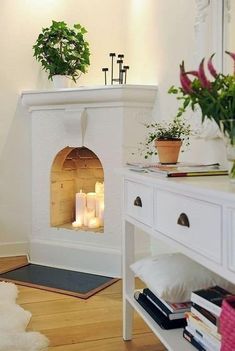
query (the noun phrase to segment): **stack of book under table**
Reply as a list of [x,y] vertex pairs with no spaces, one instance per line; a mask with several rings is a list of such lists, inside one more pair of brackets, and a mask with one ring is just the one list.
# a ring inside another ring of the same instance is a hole
[[219,318],[221,311],[222,302],[225,297],[232,295],[228,291],[217,286],[192,292],[191,299],[192,304],[191,311],[186,313],[187,325],[184,330],[183,333],[184,338],[192,344],[197,349],[201,351],[220,351],[221,345],[221,335],[219,331]]
[[155,294],[150,289],[145,288],[141,291],[139,290],[135,292],[134,296],[136,300],[162,329],[170,329],[183,328],[183,337],[195,347],[198,351],[220,351],[221,347],[221,336],[219,328],[219,320],[223,299],[232,295],[230,292],[218,286],[214,286],[207,289],[203,289],[192,292],[191,297],[191,301],[179,303],[171,303],[166,301]]
[[161,298],[156,296],[150,289],[146,288],[141,291],[136,291],[134,296],[137,301],[146,311],[159,325],[162,329],[170,329],[181,328],[186,325],[186,319],[185,312],[190,311],[191,302],[178,303],[170,303]]

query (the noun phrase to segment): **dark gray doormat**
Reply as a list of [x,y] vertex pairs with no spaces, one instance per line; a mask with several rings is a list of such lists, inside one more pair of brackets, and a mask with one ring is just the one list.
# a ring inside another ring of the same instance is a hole
[[101,290],[118,281],[118,279],[109,277],[61,269],[39,265],[33,264],[29,264],[23,267],[9,271],[0,275],[0,281],[7,281],[22,285],[69,295],[81,298],[86,299]]

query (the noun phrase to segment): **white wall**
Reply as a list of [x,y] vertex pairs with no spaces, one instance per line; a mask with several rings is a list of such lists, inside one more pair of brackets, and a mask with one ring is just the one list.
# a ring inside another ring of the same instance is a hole
[[[90,44],[91,54],[91,66],[88,73],[80,78],[79,85],[86,85],[103,84],[103,76],[100,68],[110,64],[108,52],[125,53],[125,63],[131,67],[128,73],[128,83],[147,84],[159,84],[159,89],[154,118],[159,119],[173,118],[177,108],[177,100],[166,93],[171,84],[179,84],[179,64],[184,58],[187,67],[193,68],[195,51],[194,30],[195,4],[194,0],[19,0],[0,0],[0,45],[1,49],[0,68],[0,107],[1,111],[0,128],[0,243],[25,242],[31,230],[31,182],[30,119],[21,106],[19,95],[22,90],[47,88],[52,85],[47,79],[46,73],[41,71],[40,65],[33,57],[32,47],[42,27],[50,26],[51,20],[63,20],[70,25],[79,22],[88,29],[87,39]],[[197,146],[187,154],[190,159],[194,154],[199,161],[201,154]],[[6,245],[3,253],[8,254]]]
[[130,0],[128,11],[128,47],[131,63],[130,78],[133,83],[139,83],[154,84],[158,83],[159,87],[156,118],[161,119],[168,119],[174,116],[176,112],[177,102],[175,98],[167,94],[169,87],[174,84],[179,84],[179,64],[184,60],[189,67],[192,66],[195,46],[194,35],[195,0]]

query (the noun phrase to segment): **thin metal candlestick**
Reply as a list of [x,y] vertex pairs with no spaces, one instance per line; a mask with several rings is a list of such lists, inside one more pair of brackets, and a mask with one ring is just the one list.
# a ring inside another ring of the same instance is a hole
[[122,74],[121,69],[122,71],[122,66],[123,60],[119,59],[120,60],[117,60],[118,65],[119,63],[119,83],[122,84],[121,78]]
[[109,55],[111,58],[111,83],[112,85],[114,80],[113,77],[113,60],[116,55],[115,53],[110,53]]
[[123,84],[125,82],[126,85],[126,76],[124,80],[124,77],[126,73],[126,71],[123,67],[123,69],[121,69],[121,84]]
[[124,60],[124,54],[118,54],[117,56],[118,58],[117,63],[119,63],[119,84],[122,84],[123,82],[122,66],[122,65],[124,61],[123,58]]
[[127,77],[127,71],[129,68],[129,66],[123,66],[123,67],[125,70],[125,78],[124,82],[126,85]]
[[103,73],[104,71],[105,77],[105,85],[107,85],[107,76],[108,68],[102,68]]
[[[115,84],[113,83],[126,84],[127,80],[127,71],[129,68],[129,66],[124,66],[124,54],[117,54],[117,62],[119,70],[118,74],[119,73],[118,77],[116,77],[114,78],[115,71],[114,73],[115,66],[114,68],[114,58],[116,57],[116,53],[112,52],[108,54],[111,58],[111,85]],[[107,85],[107,73],[109,70],[109,68],[105,67],[103,67],[102,70],[104,72],[105,80],[105,85]]]

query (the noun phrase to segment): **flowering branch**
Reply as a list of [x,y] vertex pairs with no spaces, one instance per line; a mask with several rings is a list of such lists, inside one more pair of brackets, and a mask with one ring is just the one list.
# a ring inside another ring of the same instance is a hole
[[[212,61],[215,54],[212,54],[207,63],[207,67],[214,80],[211,81],[207,78],[204,66],[205,59],[202,60],[197,71],[191,71],[187,72],[185,71],[184,62],[180,65],[180,77],[181,87],[171,87],[168,92],[177,95],[177,99],[181,101],[182,103],[178,110],[176,117],[179,117],[183,115],[189,106],[194,111],[196,106],[200,107],[202,114],[202,121],[203,123],[206,117],[215,121],[221,130],[221,120],[230,119],[235,119],[235,75],[225,75],[221,73],[217,73]],[[226,52],[234,61],[235,64],[235,53]],[[188,75],[193,75],[194,79],[190,81]]]

